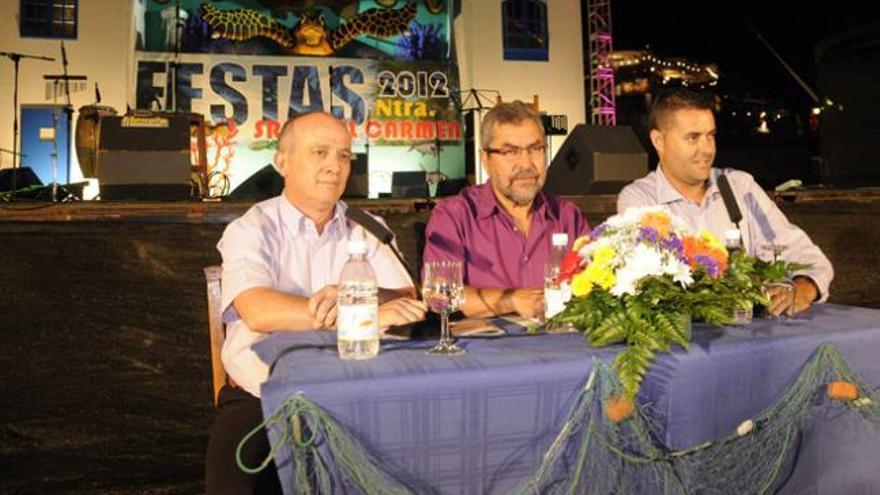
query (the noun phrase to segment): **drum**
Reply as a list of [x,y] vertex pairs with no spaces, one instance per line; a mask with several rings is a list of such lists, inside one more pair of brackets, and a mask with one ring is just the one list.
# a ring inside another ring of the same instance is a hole
[[113,107],[94,105],[88,105],[79,108],[76,123],[75,145],[78,160],[84,178],[91,178],[96,177],[97,169],[97,158],[98,140],[100,133],[100,118],[117,115],[117,111]]

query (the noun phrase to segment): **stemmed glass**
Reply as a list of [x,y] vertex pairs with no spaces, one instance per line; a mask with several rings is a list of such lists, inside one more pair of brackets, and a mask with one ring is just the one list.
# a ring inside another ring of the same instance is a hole
[[459,309],[464,302],[464,288],[462,270],[462,263],[458,261],[433,261],[425,264],[422,289],[423,299],[430,310],[440,315],[441,321],[440,342],[426,353],[430,355],[459,355],[467,352],[456,345],[450,334],[448,316]]
[[[764,289],[768,296],[772,294],[781,294],[786,308],[775,318],[780,319],[791,319],[794,314],[795,292],[795,286],[793,281],[789,278],[765,281]],[[786,246],[772,243],[760,247],[765,254],[763,257],[771,259],[774,263],[780,261]],[[770,315],[769,307],[766,314]]]

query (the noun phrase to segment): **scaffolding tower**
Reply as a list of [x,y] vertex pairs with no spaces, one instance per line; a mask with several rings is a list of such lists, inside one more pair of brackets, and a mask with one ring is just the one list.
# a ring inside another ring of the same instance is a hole
[[586,0],[588,21],[590,97],[590,120],[593,125],[608,125],[612,126],[616,124],[614,72],[610,62],[610,58],[613,50],[612,39],[611,6],[609,0]]

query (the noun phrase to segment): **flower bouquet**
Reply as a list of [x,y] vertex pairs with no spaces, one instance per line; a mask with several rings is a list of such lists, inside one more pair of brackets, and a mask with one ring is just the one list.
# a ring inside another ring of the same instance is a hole
[[691,339],[691,319],[718,326],[732,323],[734,309],[751,304],[768,304],[763,288],[764,273],[779,269],[780,261],[773,266],[746,255],[740,250],[731,253],[710,232],[693,233],[686,223],[671,214],[663,207],[630,208],[625,213],[611,217],[588,234],[576,240],[571,251],[566,255],[560,270],[560,283],[570,283],[572,297],[562,312],[550,319],[549,323],[569,324],[582,331],[591,346],[600,347],[623,342],[627,348],[615,358],[613,365],[619,376],[625,399],[634,399],[642,379],[658,352],[668,352],[674,344],[688,349]]

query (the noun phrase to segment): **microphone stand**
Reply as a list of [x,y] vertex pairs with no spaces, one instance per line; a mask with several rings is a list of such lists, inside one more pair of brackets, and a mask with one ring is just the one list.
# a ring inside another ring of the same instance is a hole
[[169,69],[168,84],[165,110],[168,112],[177,112],[177,100],[176,96],[180,51],[180,30],[183,27],[180,20],[180,1],[178,0],[175,3],[174,35],[174,57],[173,61],[169,63]]
[[328,65],[328,70],[330,78],[329,89],[329,112],[332,116],[333,110],[333,84],[334,68],[332,65]]
[[11,198],[15,198],[17,190],[17,176],[19,164],[18,159],[19,153],[17,152],[19,129],[18,115],[19,73],[19,63],[21,59],[30,59],[47,61],[51,62],[55,60],[54,58],[40,56],[36,56],[13,52],[6,52],[0,51],[0,56],[5,56],[14,62],[14,83],[13,114],[14,118],[13,127],[13,144],[12,157],[13,155],[12,189]]
[[[66,128],[67,132],[66,149],[66,182],[70,184],[71,144],[71,138],[72,116],[73,110],[70,93],[68,66],[68,62],[63,40],[61,43],[61,47],[63,71],[64,78],[63,79],[64,90],[66,94],[66,103],[64,110],[66,117]],[[56,201],[57,184],[53,182],[52,201]],[[55,137],[57,143],[57,134]]]
[[370,160],[370,139],[368,131],[372,110],[368,108],[367,112],[364,129],[365,133],[365,146],[364,144],[365,152],[365,172],[367,176],[368,183],[367,194],[369,198],[369,182]]

